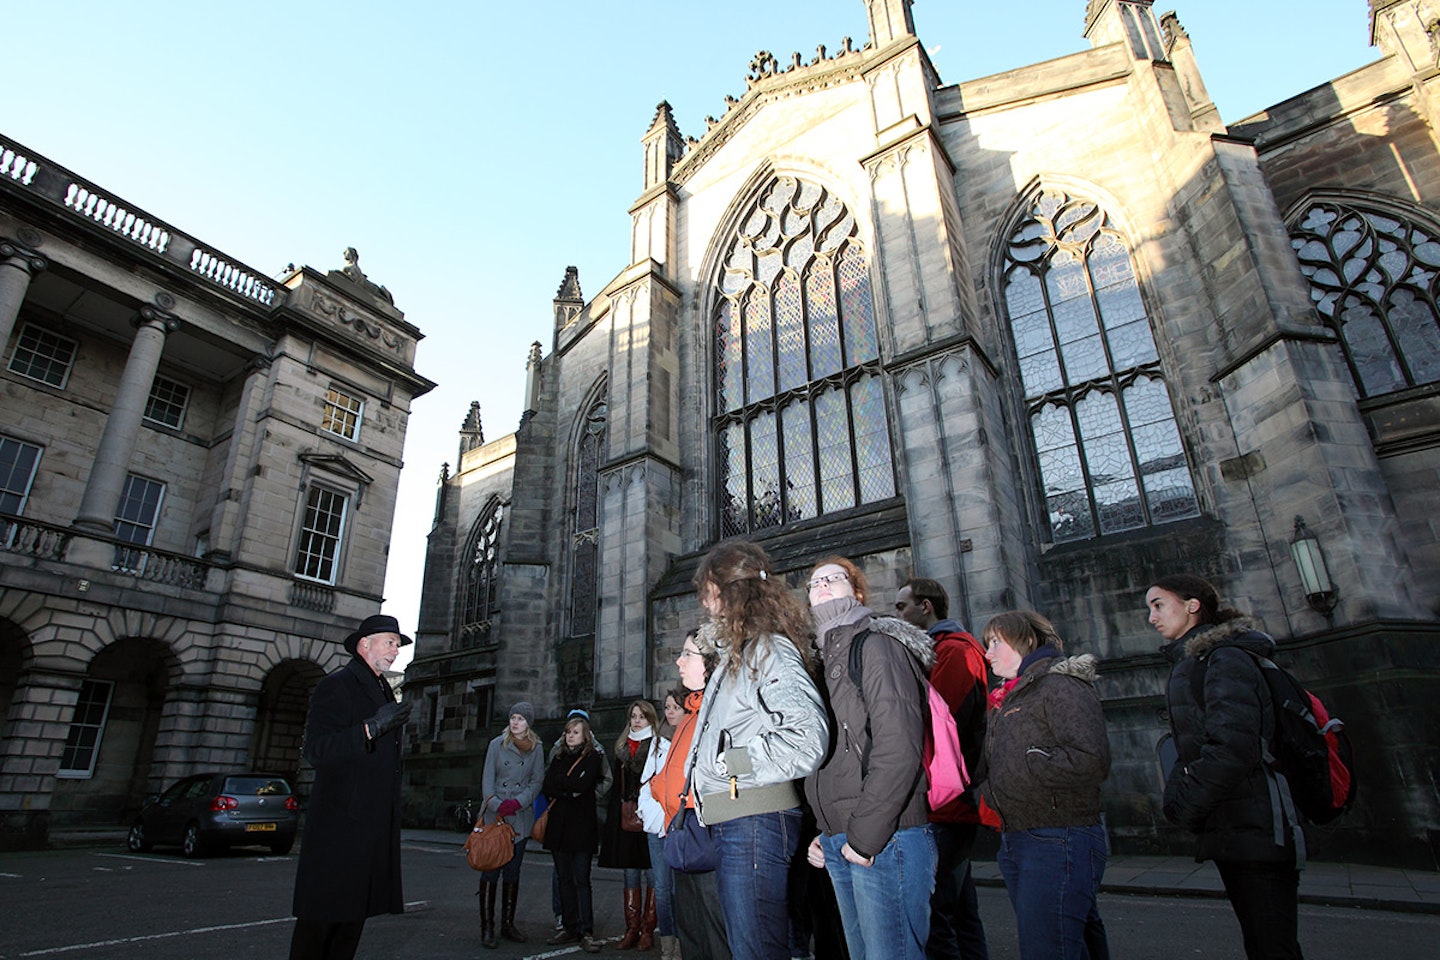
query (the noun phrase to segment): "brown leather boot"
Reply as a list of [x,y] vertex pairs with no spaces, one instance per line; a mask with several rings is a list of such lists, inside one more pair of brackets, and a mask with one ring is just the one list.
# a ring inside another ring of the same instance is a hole
[[482,947],[494,949],[498,944],[495,932],[495,908],[497,884],[493,881],[481,881],[478,892],[479,908],[481,920],[481,941]]
[[654,936],[658,921],[655,891],[653,886],[646,889],[640,927],[640,933],[636,948],[641,951],[647,951],[652,949],[654,945]]
[[616,949],[630,949],[634,947],[639,937],[639,932],[641,917],[641,892],[639,888],[624,888],[624,910],[626,925],[626,932],[616,945]]
[[502,903],[500,935],[511,942],[524,943],[527,938],[520,932],[515,924],[518,894],[518,881],[502,883]]

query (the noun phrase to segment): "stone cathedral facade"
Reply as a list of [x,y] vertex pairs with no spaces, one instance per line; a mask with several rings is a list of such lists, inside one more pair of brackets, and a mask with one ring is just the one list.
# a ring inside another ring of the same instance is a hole
[[1376,62],[1227,127],[1208,97],[1196,53],[1180,20],[1142,0],[1076,0],[1086,48],[1066,57],[962,82],[942,82],[914,31],[909,0],[867,0],[869,42],[751,61],[744,91],[697,139],[684,137],[663,103],[642,139],[644,188],[633,204],[630,265],[587,300],[572,268],[553,299],[553,329],[529,356],[525,415],[515,433],[486,442],[477,404],[463,421],[457,465],[441,475],[409,696],[419,703],[408,764],[410,817],[422,821],[476,787],[481,756],[511,702],[529,698],[548,719],[585,705],[609,737],[628,699],[665,691],[684,630],[702,615],[689,581],[706,548],[729,535],[759,540],[797,589],[815,559],[838,552],[862,564],[882,606],[912,573],[945,583],[955,616],[977,631],[997,611],[1030,606],[1054,618],[1072,649],[1097,653],[1116,760],[1105,794],[1111,837],[1119,850],[1192,850],[1163,820],[1154,745],[1162,730],[1164,664],[1142,606],[1145,587],[1165,572],[1199,572],[1279,639],[1282,660],[1332,704],[1361,748],[1362,801],[1339,825],[1315,832],[1315,853],[1434,867],[1440,858],[1440,709],[1440,310],[1440,103],[1436,85],[1440,3],[1370,0]]

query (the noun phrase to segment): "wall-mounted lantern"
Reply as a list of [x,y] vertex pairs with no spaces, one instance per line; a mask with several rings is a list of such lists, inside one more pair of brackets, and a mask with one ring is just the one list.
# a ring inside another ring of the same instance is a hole
[[1303,590],[1310,606],[1327,617],[1331,616],[1338,602],[1338,592],[1330,576],[1321,545],[1314,533],[1309,530],[1302,516],[1296,515],[1290,546],[1291,554],[1298,570]]

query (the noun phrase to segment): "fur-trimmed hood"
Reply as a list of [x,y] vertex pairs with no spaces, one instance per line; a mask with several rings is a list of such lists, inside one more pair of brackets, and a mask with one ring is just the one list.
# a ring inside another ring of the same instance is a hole
[[1049,668],[1048,673],[1070,676],[1094,685],[1098,677],[1097,668],[1098,660],[1094,654],[1085,653],[1069,657],[1059,657]]
[[872,615],[871,629],[889,636],[902,644],[921,667],[923,675],[928,676],[935,662],[934,640],[929,634],[905,620],[895,617]]
[[1193,629],[1177,642],[1185,657],[1205,657],[1219,646],[1240,646],[1267,658],[1273,656],[1275,649],[1275,641],[1261,630],[1257,622],[1248,616],[1240,616],[1218,624],[1206,625]]

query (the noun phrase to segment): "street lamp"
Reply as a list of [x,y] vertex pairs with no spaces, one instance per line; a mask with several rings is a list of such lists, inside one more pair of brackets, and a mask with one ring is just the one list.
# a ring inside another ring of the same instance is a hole
[[1296,515],[1293,534],[1289,544],[1292,556],[1298,570],[1303,590],[1311,608],[1330,618],[1338,602],[1338,592],[1330,576],[1320,542],[1313,532],[1309,530],[1302,516]]

